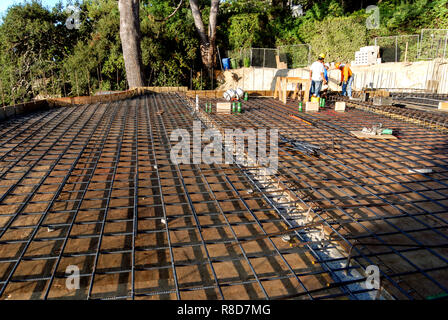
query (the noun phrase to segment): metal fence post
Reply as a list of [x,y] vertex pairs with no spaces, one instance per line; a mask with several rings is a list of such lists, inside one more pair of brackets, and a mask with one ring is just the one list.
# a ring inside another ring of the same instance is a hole
[[263,49],[264,54],[263,63],[263,68],[265,68],[266,67],[265,62],[266,54],[265,56],[266,50],[267,49]]
[[253,52],[252,48],[249,48],[250,52],[250,65],[252,68],[252,50]]
[[398,36],[396,36],[395,39],[395,62],[398,62]]
[[446,47],[448,39],[448,32],[447,30],[445,37],[445,47],[443,49],[443,59],[445,59],[446,51]]
[[311,63],[311,52],[312,48],[311,45],[308,45],[309,50],[308,51],[308,65],[312,64]]

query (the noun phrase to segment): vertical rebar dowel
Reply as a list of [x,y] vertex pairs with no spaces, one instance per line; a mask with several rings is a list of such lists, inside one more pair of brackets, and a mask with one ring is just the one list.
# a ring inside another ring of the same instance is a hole
[[88,69],[86,67],[86,73],[88,84],[88,95],[92,94],[91,93],[90,77],[90,73]]
[[99,91],[101,88],[101,82],[100,77],[99,66],[97,66],[97,72],[98,86]]
[[14,91],[13,79],[11,71],[10,72],[10,83],[11,93],[11,97],[13,102],[13,106],[15,103],[15,99],[13,89]]
[[42,77],[43,81],[45,92],[46,97],[48,97],[48,91],[45,72],[43,69],[42,73],[43,79]]
[[6,105],[5,104],[3,90],[2,80],[0,80],[0,87],[2,99],[2,106]]
[[75,71],[75,79],[77,91],[77,96],[79,96],[79,89],[78,80],[77,71]]
[[51,70],[52,76],[51,74],[52,80],[51,79],[52,83],[52,89],[53,89],[52,93],[54,96],[55,92],[54,77],[53,67]]
[[64,73],[65,72],[61,71],[62,75],[63,86],[64,96],[65,97],[67,96],[66,91],[65,82],[65,78]]
[[34,80],[31,66],[30,68],[30,80],[31,90],[33,95],[33,99],[35,97],[34,86]]

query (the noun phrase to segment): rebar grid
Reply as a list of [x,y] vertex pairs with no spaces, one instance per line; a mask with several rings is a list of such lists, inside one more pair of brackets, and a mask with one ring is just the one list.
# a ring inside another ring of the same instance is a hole
[[[1,129],[5,139],[1,146],[2,173],[0,213],[1,233],[0,243],[1,299],[50,299],[65,298],[88,299],[187,299],[268,299],[300,294],[305,298],[336,298],[346,296],[338,287],[326,287],[331,280],[327,271],[311,264],[312,258],[303,248],[292,248],[279,238],[256,239],[261,235],[286,230],[287,226],[263,196],[252,192],[252,183],[235,165],[173,165],[169,159],[170,149],[169,136],[173,129],[184,128],[191,132],[193,119],[177,97],[170,95],[156,95],[117,102],[60,109],[19,118],[3,123]],[[80,289],[75,291],[66,288],[67,268],[70,264],[80,268]],[[27,129],[18,131],[14,127]]]
[[[318,159],[296,154],[280,155],[280,173],[298,185],[290,190],[301,193],[302,198],[312,193],[312,203],[323,213],[326,220],[337,224],[334,214],[354,220],[353,225],[341,224],[339,228],[352,246],[356,241],[373,239],[379,242],[363,246],[364,255],[358,250],[358,258],[372,257],[381,263],[383,274],[393,285],[391,292],[399,290],[396,297],[423,298],[433,292],[446,293],[446,248],[447,244],[446,223],[447,187],[446,182],[446,145],[445,136],[389,119],[359,111],[351,111],[344,114],[337,113],[328,109],[314,115],[299,113],[297,107],[291,102],[286,106],[276,100],[254,99],[244,105],[251,111],[233,117],[214,115],[225,127],[278,127],[282,134],[328,149]],[[349,130],[357,130],[379,122],[398,130],[401,139],[397,142],[372,142],[362,141],[350,136]],[[435,175],[410,175],[408,170],[420,166],[436,166]],[[290,118],[288,114],[301,117],[312,125]],[[318,208],[323,204],[334,206],[331,210]],[[423,256],[415,261],[406,255]],[[367,222],[379,231],[366,227]],[[416,224],[411,228],[403,229],[411,223]],[[345,203],[350,206],[350,210],[344,209]],[[433,146],[434,150],[428,150],[428,146]],[[408,248],[394,248],[401,245]],[[399,279],[400,285],[392,279]],[[422,235],[429,232],[428,238]],[[361,217],[354,217],[354,212]],[[403,280],[407,275],[410,280]],[[432,286],[431,290],[424,286]],[[355,250],[360,244],[356,243]]]
[[[341,275],[346,272],[362,272],[365,266],[377,263],[382,273],[384,287],[396,298],[420,299],[430,295],[447,292],[446,267],[447,158],[444,135],[380,116],[355,110],[340,115],[328,110],[312,115],[298,113],[292,101],[285,106],[271,99],[254,99],[244,104],[251,107],[250,112],[231,116],[209,115],[218,125],[230,128],[278,128],[282,135],[324,147],[320,157],[307,156],[281,145],[279,153],[279,176],[288,178],[282,186],[299,199],[293,203],[287,198],[280,204],[272,199],[285,190],[278,187],[264,188],[253,178],[259,168],[246,169],[237,165],[173,164],[170,159],[170,134],[181,127],[192,134],[194,117],[180,95],[158,94],[117,102],[40,112],[0,124],[0,132],[4,138],[0,143],[1,189],[0,216],[0,299],[50,299],[65,298],[88,299],[313,299],[360,298],[365,291],[354,285],[363,282],[364,278],[349,280]],[[293,218],[286,218],[282,207],[298,204],[306,208],[311,206],[315,221],[320,221],[325,230],[313,227],[293,232],[299,240],[290,244],[282,241],[280,236],[293,227]],[[399,131],[400,138],[397,142],[360,141],[343,132],[378,122]],[[74,264],[80,268],[80,290],[72,291],[66,288],[66,267]],[[306,234],[325,231],[325,241],[306,242]],[[408,174],[408,168],[433,167],[434,174]],[[316,124],[311,126],[288,117],[289,112]],[[329,258],[324,252],[336,249],[344,253],[341,257]],[[353,264],[347,265],[348,253]]]

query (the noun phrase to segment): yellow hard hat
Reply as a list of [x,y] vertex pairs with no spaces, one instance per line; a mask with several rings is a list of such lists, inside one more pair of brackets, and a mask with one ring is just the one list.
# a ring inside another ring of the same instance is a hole
[[326,55],[323,53],[322,52],[319,56],[319,58],[324,59],[325,59]]
[[336,63],[335,66],[335,68],[339,69],[339,68],[341,64],[342,63]]

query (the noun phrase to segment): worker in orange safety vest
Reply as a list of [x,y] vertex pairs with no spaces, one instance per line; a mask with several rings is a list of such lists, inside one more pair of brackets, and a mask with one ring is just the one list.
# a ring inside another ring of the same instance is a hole
[[339,85],[342,86],[342,95],[351,97],[353,95],[352,94],[353,73],[350,67],[346,64],[336,63],[335,68],[340,70],[341,72],[341,81]]

